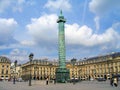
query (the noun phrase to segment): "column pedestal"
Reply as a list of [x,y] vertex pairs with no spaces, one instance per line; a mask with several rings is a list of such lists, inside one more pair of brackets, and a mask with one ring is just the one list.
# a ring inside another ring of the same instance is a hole
[[69,78],[69,69],[65,68],[57,68],[56,71],[56,82],[61,83],[65,83]]

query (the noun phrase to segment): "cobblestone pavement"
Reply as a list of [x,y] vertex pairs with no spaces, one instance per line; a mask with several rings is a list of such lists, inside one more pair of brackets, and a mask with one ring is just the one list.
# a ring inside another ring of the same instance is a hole
[[120,90],[120,83],[119,81],[118,87],[110,86],[110,85],[109,81],[102,82],[94,81],[84,81],[77,83],[74,85],[71,83],[61,84],[63,83],[52,84],[54,83],[49,83],[49,85],[46,85],[45,81],[32,81],[32,86],[28,86],[28,82],[16,82],[16,84],[13,84],[13,82],[2,81],[4,82],[0,82],[0,90]]

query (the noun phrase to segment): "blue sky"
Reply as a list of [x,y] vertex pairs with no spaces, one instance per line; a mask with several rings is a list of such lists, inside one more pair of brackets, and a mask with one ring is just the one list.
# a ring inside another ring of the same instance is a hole
[[56,22],[57,19],[61,9],[62,9],[64,17],[66,18],[67,22],[65,23],[66,51],[66,59],[69,60],[73,58],[73,57],[79,60],[80,59],[86,57],[90,57],[102,55],[120,51],[120,11],[120,0],[0,0],[0,55],[4,55],[8,57],[13,61],[17,59],[19,63],[23,63],[28,61],[28,57],[31,52],[34,53],[34,58],[47,58],[50,60],[58,59],[58,25]]

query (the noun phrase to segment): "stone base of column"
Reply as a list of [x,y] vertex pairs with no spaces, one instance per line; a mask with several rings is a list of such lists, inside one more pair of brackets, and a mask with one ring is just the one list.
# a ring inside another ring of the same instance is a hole
[[69,69],[65,68],[57,68],[56,71],[56,82],[59,83],[66,83],[70,78],[70,73]]

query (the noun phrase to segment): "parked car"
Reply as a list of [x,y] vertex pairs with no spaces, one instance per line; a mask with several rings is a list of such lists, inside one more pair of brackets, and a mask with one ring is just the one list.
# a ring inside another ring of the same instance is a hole
[[4,80],[0,78],[0,81],[2,81]]
[[95,79],[91,78],[90,77],[90,81],[93,81]]
[[120,80],[120,74],[115,74],[117,75],[113,75],[112,78],[117,78],[119,82]]
[[22,78],[18,78],[17,80],[18,82],[22,82],[24,80]]
[[77,82],[81,81],[77,78],[73,79],[75,78],[71,78],[71,79],[67,81],[71,83],[73,82]]
[[96,80],[101,81],[106,81],[106,79],[104,78],[99,78]]

